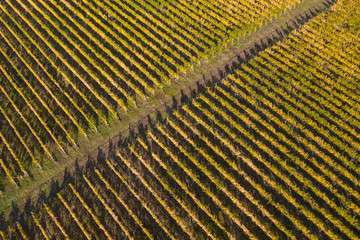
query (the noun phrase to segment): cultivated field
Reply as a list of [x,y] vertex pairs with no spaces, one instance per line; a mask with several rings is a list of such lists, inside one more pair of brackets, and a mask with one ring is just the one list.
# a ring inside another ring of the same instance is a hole
[[[76,166],[75,175],[65,174],[63,184],[54,183],[48,196],[40,196],[37,202],[26,204],[23,213],[14,208],[9,217],[9,221],[0,228],[0,235],[5,239],[227,239],[360,239],[360,99],[360,55],[360,2],[356,0],[338,0],[331,8],[292,32],[281,41],[259,53],[249,61],[242,64],[231,74],[215,83],[184,104],[173,108],[164,116],[158,118],[154,126],[147,126],[134,137],[122,140],[112,148],[107,159],[100,154],[96,160],[90,161],[83,167]],[[215,10],[208,13],[209,22],[220,11],[234,11],[239,8],[230,9],[224,0],[214,3],[199,1],[200,5]],[[5,175],[17,184],[15,170],[7,170],[10,161],[7,157],[2,163]],[[216,31],[223,38],[220,22],[214,20],[213,30],[204,33],[212,36]],[[170,6],[187,7],[196,7],[185,3],[178,6],[170,4],[162,10],[170,15]],[[17,113],[22,111],[1,110],[4,116]],[[4,149],[15,156],[17,152],[9,147]],[[145,88],[141,92],[146,96],[152,93]],[[261,1],[248,5],[255,8]],[[284,3],[276,8],[291,6]],[[203,49],[194,56],[203,54]]]
[[72,163],[71,152],[79,148],[79,137],[92,140],[91,136],[98,133],[99,126],[107,126],[115,119],[121,119],[129,109],[136,108],[137,101],[152,98],[156,90],[172,84],[179,74],[192,67],[216,52],[222,45],[248,33],[264,24],[288,9],[295,7],[299,1],[286,0],[234,1],[141,1],[88,0],[84,1],[70,0],[63,1],[51,0],[5,0],[0,3],[0,99],[1,105],[0,116],[0,186],[3,191],[9,183],[20,187],[22,179],[35,179],[40,175],[46,174],[47,168],[56,168],[60,157]]

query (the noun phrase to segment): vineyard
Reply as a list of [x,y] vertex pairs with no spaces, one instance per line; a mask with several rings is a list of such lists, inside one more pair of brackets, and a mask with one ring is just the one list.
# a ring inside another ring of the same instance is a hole
[[[184,104],[175,107],[134,136],[122,139],[111,148],[107,157],[101,154],[83,166],[76,166],[75,174],[65,173],[63,183],[53,182],[49,195],[40,195],[36,203],[29,198],[22,211],[14,207],[7,220],[0,223],[0,236],[4,239],[360,239],[360,54],[360,2],[356,0],[339,0],[327,11],[322,13],[237,68],[233,73],[214,83]],[[145,1],[141,7],[137,2],[103,1],[18,1],[6,0],[1,4],[1,75],[1,139],[3,144],[0,165],[9,181],[18,184],[20,176],[28,175],[29,162],[42,166],[38,153],[46,154],[52,160],[52,148],[57,147],[65,151],[68,144],[76,145],[75,133],[86,134],[136,104],[136,97],[148,98],[182,71],[206,56],[214,47],[250,30],[293,4],[288,1],[257,1],[244,3],[221,1],[169,2]],[[40,28],[39,21],[48,23]],[[24,8],[33,10],[24,14]]]
[[93,134],[98,133],[99,126],[107,126],[115,119],[119,119],[137,106],[137,103],[155,97],[156,93],[172,83],[179,75],[218,51],[219,47],[256,29],[288,9],[293,8],[301,1],[288,0],[234,1],[172,1],[152,0],[140,1],[56,0],[3,0],[0,4],[0,127],[0,188],[4,191],[7,185],[14,185],[19,188],[23,179],[35,179],[50,167],[57,168],[59,157],[71,159],[71,152],[81,147],[78,140],[80,136],[91,141]]

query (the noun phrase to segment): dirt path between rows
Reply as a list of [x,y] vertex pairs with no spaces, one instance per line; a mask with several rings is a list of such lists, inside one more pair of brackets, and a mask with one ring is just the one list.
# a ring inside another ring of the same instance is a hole
[[79,149],[73,152],[66,157],[59,155],[60,160],[58,164],[53,166],[41,177],[23,184],[21,188],[16,188],[12,189],[7,192],[0,194],[0,211],[8,213],[13,203],[19,206],[23,206],[28,195],[35,201],[40,192],[49,189],[50,184],[53,179],[57,180],[61,182],[65,169],[72,170],[74,167],[75,158],[80,166],[83,166],[90,157],[96,159],[100,148],[103,153],[108,153],[110,138],[113,143],[118,142],[120,138],[126,137],[135,132],[140,124],[144,126],[149,125],[149,120],[156,119],[157,113],[166,114],[166,108],[173,105],[174,101],[181,105],[183,99],[189,98],[205,86],[211,84],[229,74],[241,63],[250,59],[260,51],[280,40],[292,30],[299,27],[310,19],[329,8],[336,0],[304,0],[294,8],[282,13],[279,17],[269,22],[259,29],[246,35],[245,38],[241,37],[232,44],[224,47],[219,53],[198,65],[189,72],[182,74],[171,82],[171,86],[166,87],[162,90],[155,93],[155,97],[151,98],[146,101],[139,101],[136,108],[130,110],[127,114],[120,116],[120,120],[113,121],[109,127],[99,129],[101,133],[90,137],[90,141],[79,138]]

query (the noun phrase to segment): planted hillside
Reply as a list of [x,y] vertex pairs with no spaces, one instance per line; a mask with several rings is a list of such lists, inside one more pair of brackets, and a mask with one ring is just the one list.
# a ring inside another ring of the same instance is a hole
[[140,1],[88,0],[84,1],[72,0],[61,1],[55,0],[5,0],[0,3],[0,128],[0,183],[2,190],[8,181],[17,186],[21,185],[21,179],[29,177],[36,178],[32,169],[39,168],[35,174],[42,173],[42,167],[55,166],[59,156],[68,157],[69,152],[78,150],[78,136],[89,139],[89,135],[98,132],[98,127],[110,125],[112,119],[121,119],[128,109],[136,107],[137,99],[145,100],[154,95],[156,90],[172,83],[179,73],[185,71],[217,51],[220,46],[248,33],[274,18],[284,11],[295,6],[299,1],[282,0],[272,1],[170,1],[152,0]]
[[359,90],[360,6],[359,1],[339,1],[329,11],[320,15],[292,33],[282,41],[267,49],[248,62],[242,64],[236,72],[221,80],[187,103],[172,111],[144,132],[139,132],[139,137],[120,141],[117,149],[112,151],[107,159],[100,154],[96,162],[91,160],[84,169],[77,167],[75,176],[66,175],[62,186],[55,185],[53,193],[50,197],[42,196],[34,205],[29,201],[23,213],[14,209],[10,215],[11,219],[0,232],[3,239],[107,239],[360,239],[360,170],[359,165],[360,137]]

